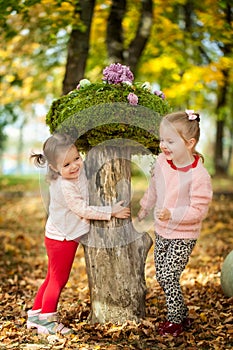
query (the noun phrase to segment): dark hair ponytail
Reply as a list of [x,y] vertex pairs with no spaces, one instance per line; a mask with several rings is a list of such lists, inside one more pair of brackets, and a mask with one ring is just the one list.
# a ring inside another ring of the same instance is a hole
[[33,153],[30,157],[30,159],[32,159],[34,163],[35,166],[39,167],[43,167],[45,166],[47,161],[46,157],[42,154],[37,154]]
[[29,159],[33,159],[34,164],[38,167],[44,167],[46,164],[48,167],[47,179],[48,181],[56,179],[59,175],[59,173],[54,170],[53,171],[52,165],[55,169],[56,167],[56,163],[57,157],[60,153],[66,149],[68,149],[71,145],[75,145],[74,141],[71,137],[71,136],[67,134],[56,133],[51,136],[44,142],[43,149],[43,154],[38,154],[34,153],[33,152]]

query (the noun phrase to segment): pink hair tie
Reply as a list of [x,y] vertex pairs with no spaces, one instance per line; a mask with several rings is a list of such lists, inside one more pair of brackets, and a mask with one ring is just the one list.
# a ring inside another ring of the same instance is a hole
[[194,112],[194,110],[185,110],[185,112],[187,115],[189,120],[195,120],[199,121],[200,120],[199,115]]

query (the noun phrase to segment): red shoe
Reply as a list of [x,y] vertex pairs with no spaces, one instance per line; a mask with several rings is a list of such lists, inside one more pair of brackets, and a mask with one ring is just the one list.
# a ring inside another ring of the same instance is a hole
[[166,322],[159,323],[158,329],[160,330],[158,331],[162,330],[162,329],[167,327],[170,323],[169,321],[164,321]]
[[172,323],[168,321],[166,321],[159,325],[159,334],[163,336],[166,335],[171,335],[175,337],[176,337],[183,332],[184,328],[182,323],[178,324],[176,323]]
[[[186,330],[190,328],[192,323],[192,319],[191,319],[187,317],[188,318],[183,319],[182,324],[184,329]],[[160,330],[164,328],[169,327],[167,326],[171,323],[169,321],[165,321],[165,322],[160,323],[158,329],[159,327],[159,331]]]

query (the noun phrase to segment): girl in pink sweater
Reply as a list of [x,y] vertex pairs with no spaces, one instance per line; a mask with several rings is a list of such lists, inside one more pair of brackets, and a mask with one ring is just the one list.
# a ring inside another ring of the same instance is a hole
[[122,206],[123,201],[119,202],[112,206],[89,206],[88,201],[88,197],[87,180],[85,174],[83,161],[75,145],[69,136],[64,134],[55,134],[48,138],[43,147],[43,154],[34,154],[31,156],[34,160],[37,166],[44,166],[47,162],[48,168],[48,178],[50,182],[50,197],[49,214],[46,225],[45,232],[45,242],[48,258],[48,270],[45,280],[39,289],[36,296],[32,309],[28,311],[27,328],[36,328],[39,333],[50,334],[54,334],[58,332],[64,335],[72,332],[70,329],[59,323],[57,315],[57,306],[61,292],[68,280],[80,237],[89,232],[89,220],[109,220],[113,217],[124,219],[130,216],[130,209]]
[[154,207],[155,230],[156,234],[155,255],[156,277],[166,296],[167,312],[167,320],[159,325],[159,335],[170,334],[177,337],[183,330],[191,325],[191,321],[188,316],[188,309],[185,304],[180,285],[180,277],[187,264],[201,230],[201,224],[208,211],[209,204],[212,198],[212,190],[210,177],[203,165],[203,157],[194,149],[200,137],[199,114],[189,110],[184,112],[177,112],[166,115],[162,120],[160,127],[160,146],[162,153],[157,157],[149,186],[140,202],[141,208],[138,214],[138,219],[142,220]]

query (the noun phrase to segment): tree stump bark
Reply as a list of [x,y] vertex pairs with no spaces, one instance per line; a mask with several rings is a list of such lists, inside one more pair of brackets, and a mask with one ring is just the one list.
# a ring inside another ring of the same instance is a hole
[[[145,316],[145,296],[146,292],[145,271],[145,264],[147,255],[152,243],[151,237],[146,233],[138,233],[134,228],[132,224],[131,218],[124,220],[112,218],[111,221],[92,221],[90,232],[81,241],[84,246],[86,265],[89,285],[91,304],[91,312],[88,319],[92,323],[104,323],[108,322],[117,323],[122,323],[128,320],[138,321]],[[93,148],[87,155],[86,164],[87,176],[89,184],[90,205],[110,205],[121,200],[125,201],[125,206],[130,205],[131,157],[131,152],[130,147],[118,146],[110,146],[105,144]]]

